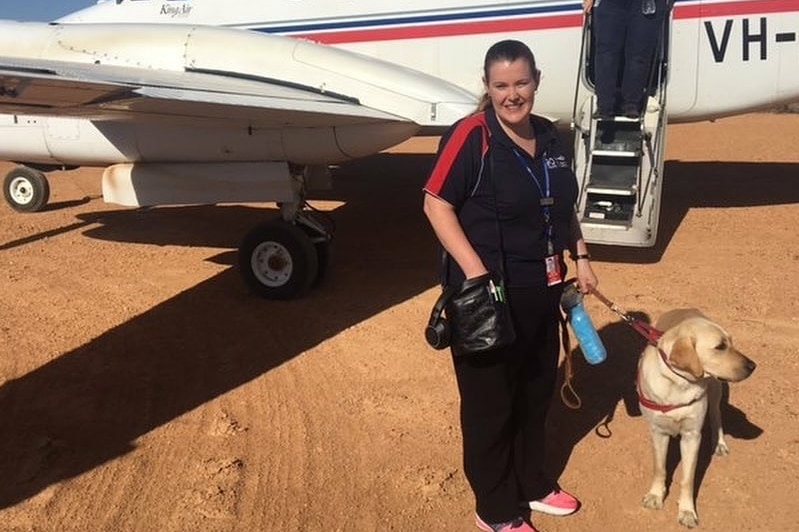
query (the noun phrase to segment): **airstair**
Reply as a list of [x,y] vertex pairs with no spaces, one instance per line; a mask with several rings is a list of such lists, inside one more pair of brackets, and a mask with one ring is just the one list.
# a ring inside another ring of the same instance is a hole
[[589,243],[638,247],[652,247],[656,242],[661,199],[667,118],[666,112],[667,54],[665,31],[655,54],[647,103],[641,117],[632,119],[621,116],[602,119],[595,116],[596,97],[593,91],[591,21],[586,17],[571,127],[574,134],[574,152],[573,165],[579,186],[577,211],[584,237]]

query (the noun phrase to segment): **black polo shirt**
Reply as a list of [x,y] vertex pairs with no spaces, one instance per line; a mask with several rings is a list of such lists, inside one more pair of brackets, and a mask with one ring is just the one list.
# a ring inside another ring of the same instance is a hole
[[[553,243],[556,254],[568,248],[570,227],[578,192],[578,185],[553,123],[545,118],[532,114],[530,118],[536,138],[537,154],[532,158],[510,139],[499,124],[493,109],[489,108],[484,112],[468,117],[454,124],[442,138],[432,172],[424,189],[454,206],[459,220],[468,239],[489,270],[500,271],[500,229],[505,258],[504,267],[508,287],[546,286],[544,259],[547,253],[544,213],[541,205],[542,191],[546,191],[546,178],[548,170],[550,195],[555,200],[549,211],[553,227]],[[453,259],[449,261],[448,284],[460,283],[465,276]],[[531,171],[532,177],[518,157],[521,156]]]

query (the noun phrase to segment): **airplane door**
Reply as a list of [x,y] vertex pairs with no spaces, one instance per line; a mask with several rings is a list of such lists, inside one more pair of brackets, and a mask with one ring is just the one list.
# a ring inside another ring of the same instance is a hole
[[[670,11],[664,22],[651,66],[649,90],[642,113],[637,116],[617,114],[610,116],[595,113],[596,97],[593,91],[593,60],[592,18],[586,22],[580,59],[581,71],[574,98],[572,125],[574,136],[573,168],[578,179],[579,191],[576,209],[584,237],[590,243],[639,247],[651,247],[656,243],[661,200],[666,127],[671,111],[672,83],[669,58],[673,56],[674,26]],[[696,70],[696,52],[692,51],[683,62],[679,80],[684,83],[676,92],[677,105],[682,109],[689,109],[695,102],[696,86],[693,78],[687,74]],[[691,47],[682,42],[675,53],[684,55]]]
[[[666,88],[669,114],[670,120],[689,113],[696,105],[698,89],[698,48],[700,23],[698,19],[700,11],[699,5],[692,5],[689,10],[682,6],[674,6],[674,0],[667,0],[667,7],[669,13],[665,21],[666,26],[662,35],[659,55],[654,59],[661,62],[662,75],[666,76]],[[588,28],[589,35],[585,39],[584,62],[581,66],[581,82],[593,90],[594,78],[594,40],[591,34],[592,24]],[[656,94],[658,81],[657,73],[653,72],[651,91]]]
[[668,36],[668,56],[669,65],[667,91],[669,121],[678,121],[681,115],[689,114],[696,104],[698,87],[698,74],[699,34],[700,21],[698,16],[701,6],[694,4],[689,6],[677,5],[672,8]]

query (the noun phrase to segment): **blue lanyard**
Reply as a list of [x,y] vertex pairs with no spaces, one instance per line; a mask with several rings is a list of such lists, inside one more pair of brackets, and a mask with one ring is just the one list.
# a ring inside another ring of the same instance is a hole
[[547,240],[547,249],[548,255],[554,254],[554,247],[553,243],[554,229],[551,219],[551,207],[554,203],[554,199],[551,195],[550,184],[550,177],[546,161],[542,161],[545,179],[545,187],[542,189],[541,185],[527,161],[519,152],[516,148],[512,148],[513,152],[520,163],[530,176],[540,192],[540,202],[545,225],[545,232]]

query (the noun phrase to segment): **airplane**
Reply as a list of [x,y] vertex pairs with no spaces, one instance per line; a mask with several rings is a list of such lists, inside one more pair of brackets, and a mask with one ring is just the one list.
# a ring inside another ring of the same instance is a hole
[[126,206],[143,206],[270,201],[280,206],[280,220],[263,223],[244,236],[239,249],[239,268],[250,290],[266,298],[287,299],[304,295],[325,270],[331,234],[306,203],[308,191],[331,186],[329,165],[385,150],[415,135],[439,132],[474,110],[480,91],[484,50],[499,39],[514,38],[529,43],[544,74],[534,110],[574,132],[574,168],[581,186],[577,209],[587,242],[644,247],[654,245],[660,208],[666,123],[714,119],[799,100],[799,0],[672,0],[653,65],[647,109],[640,119],[597,120],[593,115],[592,22],[577,0],[424,0],[359,2],[224,0],[101,0],[51,23],[0,22],[0,158],[19,163],[4,179],[4,198],[16,211],[31,212],[45,208],[49,194],[46,171],[81,166],[103,166],[103,200]]

